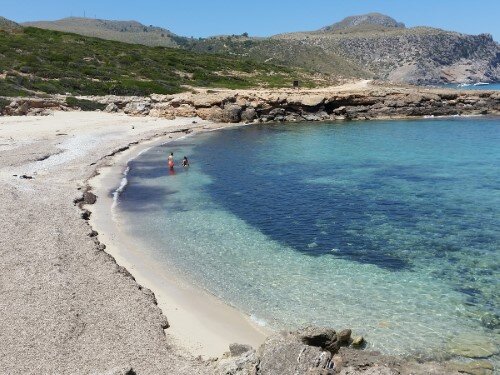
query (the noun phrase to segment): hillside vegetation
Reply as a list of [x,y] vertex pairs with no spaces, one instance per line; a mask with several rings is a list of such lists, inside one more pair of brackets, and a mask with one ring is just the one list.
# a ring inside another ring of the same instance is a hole
[[55,21],[45,21],[27,22],[22,25],[57,31],[68,32],[93,37],[130,43],[139,44],[150,46],[178,47],[178,43],[174,40],[179,37],[174,34],[169,30],[151,25],[147,26],[135,21],[116,21],[87,18],[70,17]]
[[21,31],[13,32],[0,31],[0,95],[25,95],[33,92],[54,94],[61,93],[88,95],[147,95],[152,93],[167,94],[189,90],[187,86],[237,88],[290,86],[293,79],[300,78],[305,85],[314,85],[311,75],[297,68],[287,68],[231,57],[189,52],[184,50],[161,47],[149,47],[99,39],[73,34],[28,27]]
[[388,81],[418,84],[500,82],[500,46],[489,34],[469,35],[425,27],[406,28],[404,24],[388,16],[377,13],[368,14],[348,17],[341,21],[314,31],[285,33],[266,38],[252,38],[246,34],[211,37],[202,39],[188,38],[176,35],[165,29],[143,25],[134,21],[111,21],[82,18],[68,18],[58,21],[29,23],[43,28],[67,31],[109,39],[155,46],[168,46],[191,51],[250,59],[259,63],[271,63],[294,68],[298,67],[322,74],[327,74],[345,78],[375,78]]

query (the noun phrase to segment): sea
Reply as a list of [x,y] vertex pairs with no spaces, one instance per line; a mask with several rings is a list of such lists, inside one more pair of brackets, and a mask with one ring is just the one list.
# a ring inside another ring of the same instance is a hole
[[500,83],[472,83],[468,84],[446,84],[440,87],[455,89],[466,90],[500,90]]
[[[464,354],[463,346],[477,345],[489,348],[484,357],[498,351],[500,320],[500,118],[476,117],[457,117],[410,120],[251,125],[201,134],[151,148],[129,163],[128,183],[118,197],[116,210],[127,231],[142,242],[145,253],[167,269],[174,268],[188,279],[249,315],[258,323],[276,329],[292,329],[311,324],[341,329],[350,327],[356,335],[363,335],[371,348],[387,354],[438,359]],[[172,172],[167,167],[167,154],[173,152],[177,164]],[[189,169],[179,166],[184,155],[190,159]],[[490,358],[498,364],[498,355]]]

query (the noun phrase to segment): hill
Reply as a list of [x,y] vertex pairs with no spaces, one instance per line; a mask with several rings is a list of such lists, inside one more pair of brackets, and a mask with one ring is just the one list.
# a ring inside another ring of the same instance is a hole
[[500,82],[500,45],[494,41],[491,35],[483,34],[475,36],[426,27],[406,28],[404,24],[380,13],[371,13],[364,15],[348,17],[339,22],[312,32],[300,32],[280,34],[269,38],[249,38],[245,36],[232,36],[183,41],[183,47],[195,51],[231,54],[248,57],[258,61],[272,61],[282,65],[306,67],[311,70],[348,77],[365,78],[375,78],[394,82],[418,84],[431,84],[471,82]]
[[350,78],[374,78],[402,83],[422,84],[500,82],[500,46],[489,34],[469,35],[427,27],[406,28],[404,24],[388,16],[377,13],[347,17],[341,21],[315,31],[286,33],[266,38],[253,38],[246,35],[234,35],[195,39],[178,36],[164,29],[148,26],[132,21],[116,21],[70,18],[52,22],[28,23],[40,27],[57,29],[109,39],[155,46],[170,46],[196,52],[220,54],[291,67],[301,67],[315,72]]
[[339,55],[356,62],[363,69],[371,73],[377,78],[394,82],[402,82],[416,84],[435,84],[453,82],[500,82],[500,45],[494,41],[491,35],[483,34],[475,36],[446,31],[438,29],[421,27],[411,28],[394,27],[390,28],[379,25],[366,25],[343,29],[338,29],[328,33],[323,29],[314,32],[294,33],[278,35],[272,39],[318,47],[327,52]]
[[22,28],[20,25],[15,22],[12,21],[0,16],[0,30],[8,31],[21,30]]
[[325,27],[321,29],[321,31],[328,32],[334,32],[342,30],[356,29],[362,29],[365,27],[379,27],[388,29],[395,28],[405,28],[404,23],[397,22],[396,20],[388,16],[378,13],[369,13],[369,14],[354,16],[347,17],[341,21]]
[[57,31],[68,32],[92,37],[96,37],[104,39],[151,46],[178,47],[176,40],[178,37],[169,30],[158,27],[144,25],[136,21],[117,21],[86,18],[70,17],[55,21],[47,21],[27,22],[22,25]]
[[114,94],[119,95],[147,95],[152,93],[167,94],[188,90],[192,86],[235,88],[268,87],[277,87],[290,86],[293,80],[299,78],[305,85],[314,86],[313,77],[309,73],[297,68],[288,68],[231,57],[208,54],[200,54],[178,49],[163,47],[149,47],[137,44],[131,44],[30,27],[27,27],[17,33],[0,31],[0,91],[4,96],[23,95],[31,93],[98,95]]

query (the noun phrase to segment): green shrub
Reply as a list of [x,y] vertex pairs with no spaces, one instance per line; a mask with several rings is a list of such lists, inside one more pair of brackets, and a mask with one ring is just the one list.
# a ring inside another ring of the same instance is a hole
[[[293,77],[300,76],[302,81],[307,81],[304,71],[294,68],[287,68],[225,55],[197,53],[184,50],[162,47],[150,47],[82,36],[73,34],[27,27],[20,33],[0,33],[0,53],[4,56],[0,60],[0,70],[14,73],[8,76],[9,90],[17,88],[52,94],[56,93],[78,95],[104,95],[108,94],[129,95],[170,94],[188,90],[188,86],[198,86],[230,88],[247,88],[261,86],[288,86]],[[271,71],[279,74],[271,76],[267,74]],[[20,75],[16,73],[21,71],[30,75]]]
[[0,114],[3,114],[4,109],[9,105],[11,101],[7,99],[1,98],[0,96]]
[[106,106],[106,104],[103,104],[88,100],[84,99],[80,99],[73,97],[67,97],[66,99],[66,103],[71,107],[75,108],[79,108],[84,111],[88,111],[103,110]]

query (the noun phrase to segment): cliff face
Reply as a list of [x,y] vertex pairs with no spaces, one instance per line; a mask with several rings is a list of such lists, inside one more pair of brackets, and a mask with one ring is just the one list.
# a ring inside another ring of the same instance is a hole
[[147,97],[120,97],[116,96],[94,97],[81,97],[76,101],[69,102],[60,98],[44,99],[32,99],[22,98],[5,100],[0,112],[6,115],[44,115],[53,110],[86,109],[88,100],[96,103],[107,112],[122,112],[130,115],[168,118],[183,117],[198,117],[215,122],[228,123],[248,123],[316,121],[360,120],[399,118],[412,118],[425,116],[500,115],[500,91],[468,91],[370,86],[362,90],[280,90],[269,91],[263,90],[204,90],[173,95],[151,95]]
[[495,82],[500,81],[500,45],[493,40],[491,35],[485,34],[474,36],[428,28],[387,28],[383,29],[364,26],[347,31],[339,31],[327,33],[323,30],[311,33],[299,33],[279,35],[276,39],[299,41],[306,46],[312,45],[320,48],[324,51],[337,54],[355,62],[364,70],[369,72],[379,79],[416,84],[434,84],[454,82]]

